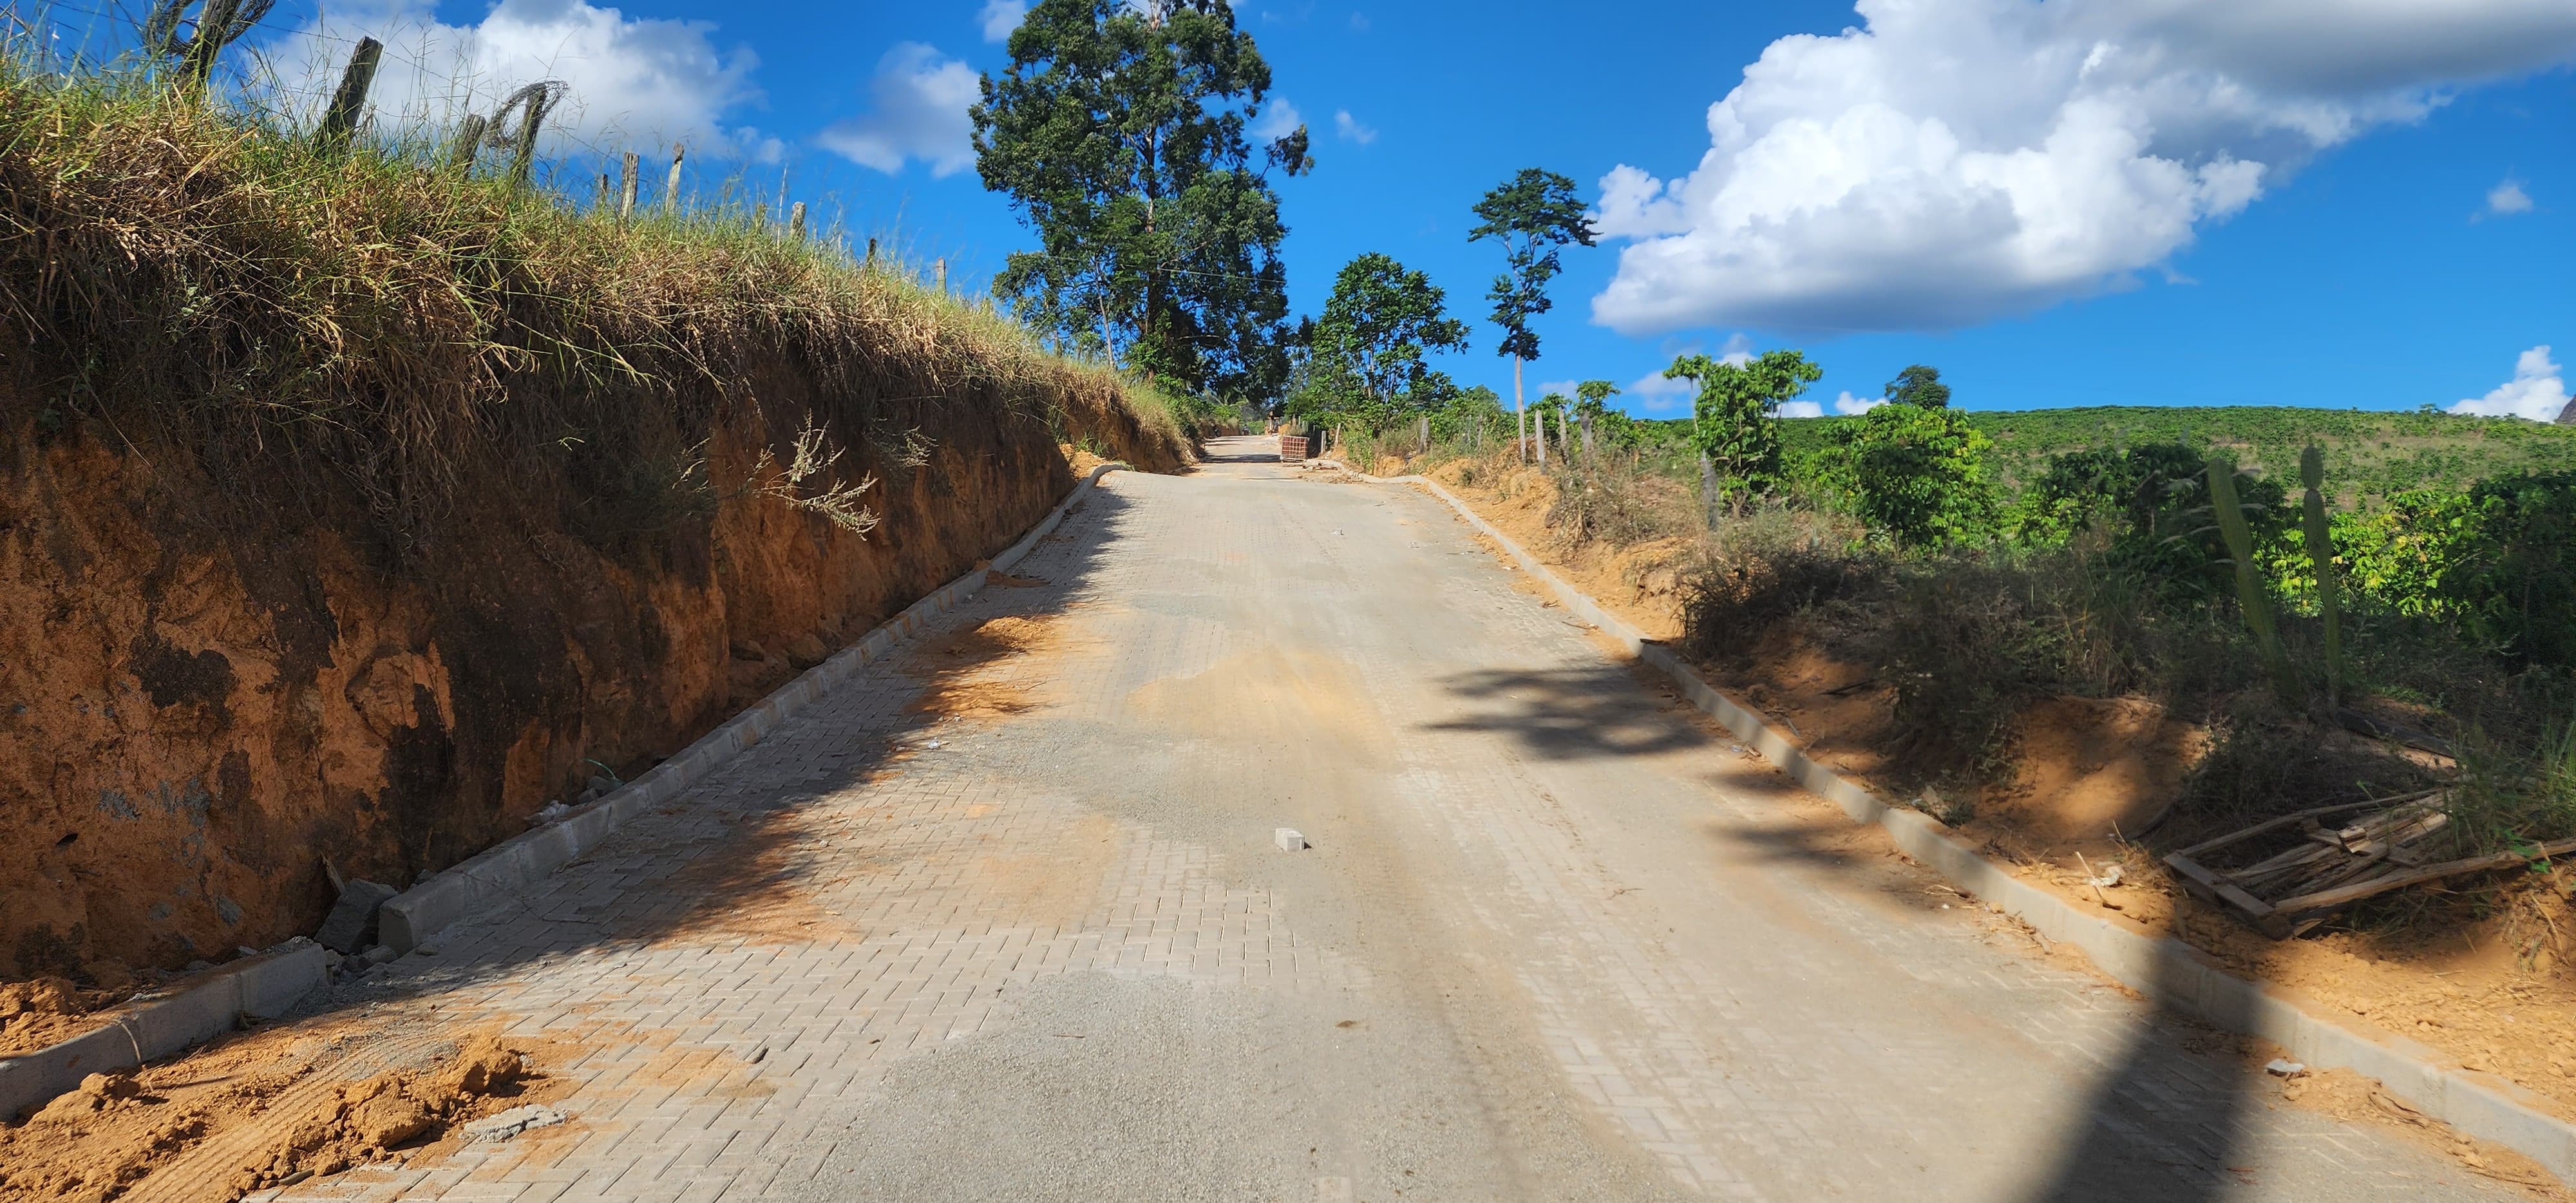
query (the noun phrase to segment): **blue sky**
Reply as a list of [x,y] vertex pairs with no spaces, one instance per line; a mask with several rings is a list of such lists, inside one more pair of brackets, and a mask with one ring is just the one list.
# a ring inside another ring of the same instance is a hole
[[[2576,9],[2561,0],[1917,0],[1752,4],[1340,3],[1258,0],[1236,10],[1274,68],[1273,106],[1292,105],[1314,132],[1316,172],[1282,183],[1294,306],[1319,309],[1335,269],[1358,252],[1383,251],[1430,273],[1477,328],[1474,349],[1440,366],[1509,394],[1482,298],[1499,252],[1464,240],[1474,198],[1524,165],[1572,176],[1618,238],[1570,253],[1529,382],[1647,381],[1678,352],[1803,348],[1827,370],[1812,399],[1866,401],[1904,364],[1937,364],[1968,407],[2242,403],[2409,408],[2479,399],[2533,413],[2562,392],[2576,344]],[[1002,66],[1008,0],[852,4],[366,0],[319,9],[288,0],[265,46],[287,77],[338,54],[333,38],[390,31],[397,58],[378,94],[418,97],[552,73],[573,82],[580,113],[560,150],[573,155],[691,141],[694,180],[711,189],[728,164],[884,233],[973,288],[1028,238],[1003,198],[982,192],[962,139],[973,74]],[[1681,398],[1631,390],[1632,411],[1677,414]]]

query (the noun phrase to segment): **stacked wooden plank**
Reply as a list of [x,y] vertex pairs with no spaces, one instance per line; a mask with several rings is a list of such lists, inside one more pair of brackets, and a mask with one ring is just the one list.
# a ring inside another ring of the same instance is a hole
[[[2441,790],[2417,795],[2308,810],[2261,823],[2169,854],[2164,861],[2189,892],[2231,908],[2265,933],[2281,939],[2302,934],[2351,904],[2384,893],[2456,875],[2509,868],[2576,851],[2576,839],[2458,858],[2459,843]],[[2218,866],[2266,851],[2257,858],[2232,869]]]

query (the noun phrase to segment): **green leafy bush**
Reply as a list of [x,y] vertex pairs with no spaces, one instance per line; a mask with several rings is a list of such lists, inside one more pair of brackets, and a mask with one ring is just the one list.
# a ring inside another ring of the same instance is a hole
[[1877,406],[1841,432],[1835,468],[1861,519],[1901,547],[1963,546],[1988,542],[1996,535],[1999,506],[1983,462],[1991,441],[1971,426],[1961,412],[1943,408],[1894,403]]
[[2437,590],[2461,614],[2470,634],[2519,662],[2565,666],[2576,665],[2576,472],[2558,472],[2483,481],[2471,488],[2465,503],[2473,524]]

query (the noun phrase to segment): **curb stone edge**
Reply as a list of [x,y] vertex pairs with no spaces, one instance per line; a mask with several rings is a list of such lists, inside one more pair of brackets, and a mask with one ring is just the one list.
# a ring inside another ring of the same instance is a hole
[[[1122,461],[1098,464],[1035,526],[989,561],[952,580],[639,777],[553,824],[520,834],[427,878],[382,904],[379,939],[398,954],[409,954],[446,927],[508,899],[598,845],[627,820],[699,781],[943,613],[980,593],[988,570],[1006,570],[1028,555],[1109,472],[1134,469]],[[0,1059],[0,1123],[73,1089],[87,1074],[134,1068],[190,1047],[238,1026],[243,1018],[275,1018],[330,980],[323,947],[300,935],[256,956],[223,965],[186,988],[123,1014],[108,1024],[23,1056]]]
[[1316,460],[1367,482],[1417,486],[1444,501],[1479,532],[1491,538],[1575,615],[1672,680],[1686,697],[1801,786],[1837,804],[1855,822],[1883,827],[1903,852],[1930,867],[1950,883],[2055,940],[2080,948],[2102,972],[2166,1009],[2230,1032],[2270,1040],[2313,1068],[2345,1068],[2379,1081],[2391,1094],[2427,1116],[2530,1157],[2565,1184],[2576,1185],[2576,1125],[2547,1113],[2538,1095],[2499,1076],[2469,1069],[2416,1041],[2367,1024],[2329,1017],[2323,1003],[2297,991],[2240,978],[2185,941],[2125,930],[2015,877],[1928,814],[1890,804],[1806,755],[1796,742],[1710,684],[1680,659],[1565,581],[1439,483],[1421,475],[1381,477],[1358,472],[1334,460]]

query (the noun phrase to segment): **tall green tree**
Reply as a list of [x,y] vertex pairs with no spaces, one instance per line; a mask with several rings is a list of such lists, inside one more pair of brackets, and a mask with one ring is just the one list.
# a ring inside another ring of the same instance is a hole
[[1906,367],[1885,387],[1884,396],[1891,402],[1926,409],[1942,409],[1948,406],[1951,395],[1950,387],[1940,382],[1938,369],[1918,364]]
[[1801,395],[1809,384],[1821,378],[1822,368],[1805,360],[1801,352],[1778,349],[1738,365],[1701,354],[1680,357],[1664,372],[1665,378],[1693,380],[1698,387],[1691,440],[1700,455],[1704,500],[1712,515],[1721,503],[1740,515],[1746,499],[1769,491],[1779,480],[1781,448],[1776,407]]
[[1323,313],[1310,330],[1303,388],[1291,401],[1291,413],[1334,420],[1353,418],[1381,427],[1406,414],[1444,404],[1455,391],[1454,382],[1425,363],[1428,351],[1465,349],[1467,326],[1445,314],[1445,292],[1420,273],[1381,253],[1366,253],[1356,257],[1339,272]]
[[1275,396],[1288,371],[1287,299],[1279,246],[1286,233],[1269,173],[1303,174],[1313,166],[1303,126],[1256,153],[1246,135],[1270,88],[1270,69],[1223,0],[1039,0],[1008,40],[1009,67],[981,80],[981,102],[971,109],[979,171],[987,188],[1007,195],[1039,238],[1040,250],[1011,254],[995,283],[1027,320],[1188,391],[1205,390],[1236,400]]
[[1561,174],[1528,167],[1481,198],[1472,211],[1482,222],[1470,231],[1470,242],[1497,238],[1505,247],[1507,271],[1496,278],[1488,297],[1495,304],[1490,318],[1505,334],[1497,352],[1513,360],[1515,414],[1523,412],[1523,362],[1539,358],[1540,342],[1529,321],[1553,308],[1545,289],[1561,269],[1559,248],[1569,243],[1592,247],[1596,240],[1572,181]]

